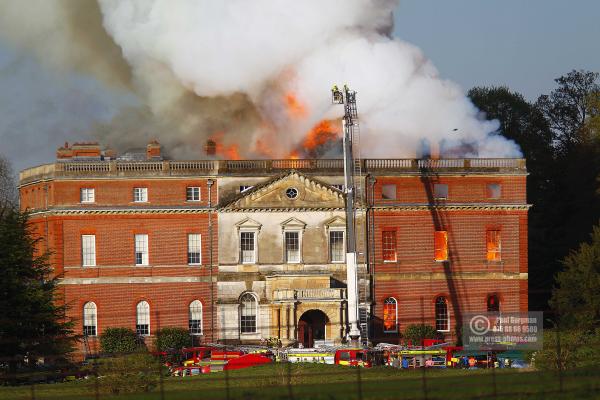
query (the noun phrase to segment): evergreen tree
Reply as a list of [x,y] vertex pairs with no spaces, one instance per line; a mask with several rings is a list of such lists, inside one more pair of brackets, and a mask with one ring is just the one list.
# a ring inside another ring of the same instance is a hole
[[556,312],[561,324],[561,328],[568,329],[577,329],[586,332],[591,332],[600,327],[600,286],[600,226],[594,226],[590,243],[582,243],[577,251],[574,251],[563,260],[564,269],[557,274],[556,281],[557,285],[554,289],[550,304]]
[[20,364],[34,365],[39,358],[43,357],[46,362],[59,361],[71,350],[74,339],[72,332],[72,322],[65,317],[66,306],[57,295],[57,281],[49,264],[47,254],[40,254],[38,247],[40,239],[35,237],[27,215],[11,208],[0,215],[0,356],[3,361],[8,360],[12,371]]

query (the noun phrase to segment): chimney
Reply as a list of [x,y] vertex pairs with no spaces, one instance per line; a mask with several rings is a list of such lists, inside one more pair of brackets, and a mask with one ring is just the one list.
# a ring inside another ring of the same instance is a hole
[[146,153],[146,159],[149,160],[161,160],[161,147],[158,141],[156,140],[152,140],[152,141],[148,143]]
[[214,140],[210,139],[208,139],[205,146],[205,151],[206,155],[211,156],[215,156],[216,154],[216,143]]

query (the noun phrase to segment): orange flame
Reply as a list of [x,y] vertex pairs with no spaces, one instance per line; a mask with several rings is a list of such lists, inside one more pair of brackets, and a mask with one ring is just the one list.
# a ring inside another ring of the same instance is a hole
[[307,114],[306,106],[302,104],[293,93],[289,92],[285,96],[285,102],[287,110],[289,116],[293,118],[304,118]]
[[326,120],[322,120],[309,131],[304,140],[302,144],[303,147],[308,150],[313,150],[320,146],[324,145],[325,143],[336,140],[340,135],[341,131],[336,121]]
[[224,132],[217,132],[208,138],[215,142],[215,153],[220,156],[226,159],[233,160],[240,160],[241,158],[239,151],[239,146],[236,144],[224,145],[222,140],[225,134]]

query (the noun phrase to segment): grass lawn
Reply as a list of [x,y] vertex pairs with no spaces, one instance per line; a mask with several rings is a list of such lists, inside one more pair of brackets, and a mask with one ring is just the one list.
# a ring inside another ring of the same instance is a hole
[[559,376],[554,372],[507,370],[488,371],[484,370],[415,370],[407,371],[381,367],[366,370],[332,365],[292,364],[274,364],[235,371],[181,378],[168,377],[150,393],[131,394],[118,396],[109,396],[102,391],[101,380],[81,380],[67,383],[34,385],[33,390],[30,386],[10,387],[0,387],[0,399],[54,399],[58,400],[107,398],[139,400],[236,399],[242,400],[259,399],[299,399],[322,400],[345,399],[467,399],[478,398],[537,399],[600,399],[600,370],[571,371],[563,374],[561,391]]

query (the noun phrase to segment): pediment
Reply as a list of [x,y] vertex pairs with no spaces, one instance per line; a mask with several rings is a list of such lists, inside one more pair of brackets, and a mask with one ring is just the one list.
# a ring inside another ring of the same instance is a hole
[[297,229],[302,230],[306,227],[306,223],[294,217],[293,217],[286,220],[280,224],[283,230],[290,229]]
[[324,223],[324,225],[328,228],[346,228],[346,220],[343,218],[339,216],[335,216]]
[[282,176],[275,178],[244,193],[239,197],[223,208],[228,209],[337,209],[344,208],[344,194],[339,190],[329,185],[312,178],[299,173],[295,170]]
[[248,217],[242,220],[235,224],[238,230],[242,229],[253,230],[259,230],[263,226],[260,223]]

